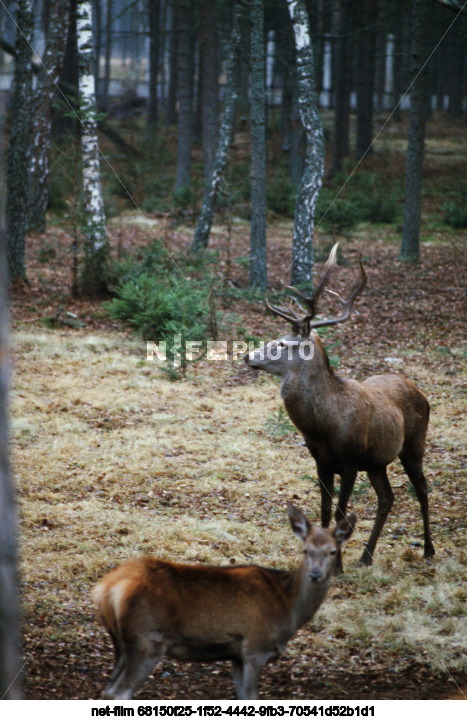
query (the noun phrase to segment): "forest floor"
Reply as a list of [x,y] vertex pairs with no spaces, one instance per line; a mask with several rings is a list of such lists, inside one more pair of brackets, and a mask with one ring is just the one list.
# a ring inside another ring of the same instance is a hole
[[[14,291],[12,301],[14,364],[12,400],[12,453],[21,511],[22,586],[26,698],[35,699],[96,699],[101,694],[112,665],[111,643],[96,619],[88,596],[93,585],[111,566],[147,551],[171,560],[222,564],[247,563],[291,568],[300,553],[287,522],[286,503],[293,500],[316,523],[320,506],[314,463],[281,410],[279,387],[275,379],[248,369],[240,361],[201,361],[190,366],[185,377],[174,383],[146,354],[146,343],[110,317],[100,302],[73,299],[70,295],[70,237],[57,226],[28,240],[28,286]],[[466,697],[467,504],[465,490],[465,405],[465,232],[433,228],[426,234],[419,265],[397,262],[399,237],[390,228],[364,226],[341,242],[346,265],[338,267],[330,286],[342,292],[356,277],[358,252],[361,248],[369,279],[350,321],[327,332],[323,342],[339,364],[338,374],[359,379],[382,371],[406,372],[427,395],[432,408],[425,462],[436,556],[431,564],[422,559],[422,525],[419,506],[397,461],[388,470],[396,498],[370,569],[355,566],[375,516],[376,498],[364,475],[359,476],[349,505],[358,515],[357,531],[344,551],[345,574],[337,579],[316,618],[299,632],[280,659],[264,669],[259,687],[262,699],[441,699]],[[235,697],[226,663],[186,665],[164,660],[136,695],[141,699],[222,699]],[[160,238],[172,252],[189,247],[192,227],[171,227],[168,216],[144,220],[132,213],[109,224],[114,253]],[[266,311],[263,302],[218,297],[219,338],[255,336],[266,340],[287,329]],[[216,225],[212,244],[220,250],[217,270],[234,288],[247,285],[243,259],[248,253],[248,223],[234,222],[227,254],[228,229]],[[275,221],[268,230],[270,286],[278,288],[290,262],[292,223]],[[317,232],[317,248],[330,246],[331,239]],[[44,248],[54,247],[54,259],[44,257]],[[49,321],[59,312],[55,328]]]

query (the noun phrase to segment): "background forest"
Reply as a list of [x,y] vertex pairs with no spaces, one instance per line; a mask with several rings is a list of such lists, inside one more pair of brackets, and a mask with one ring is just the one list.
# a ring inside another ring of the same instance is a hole
[[[17,0],[0,6],[0,96],[3,129],[2,292],[0,311],[1,504],[0,554],[5,583],[0,590],[0,696],[38,699],[99,697],[111,665],[111,650],[88,599],[91,587],[111,566],[144,552],[179,561],[292,567],[300,553],[288,529],[286,503],[293,500],[314,522],[319,520],[320,494],[314,463],[282,405],[277,381],[246,368],[239,357],[211,362],[202,354],[157,362],[146,356],[146,341],[196,340],[259,343],[289,329],[266,311],[265,299],[285,305],[287,283],[311,290],[335,241],[339,241],[338,267],[329,286],[344,294],[356,277],[360,252],[370,280],[349,322],[321,333],[332,366],[340,376],[361,380],[378,372],[404,372],[428,396],[432,410],[425,460],[436,557],[431,564],[421,558],[422,527],[418,504],[399,463],[391,464],[389,476],[396,498],[370,569],[355,565],[374,521],[376,498],[365,476],[359,476],[350,503],[359,523],[345,554],[344,570],[315,619],[299,633],[279,662],[265,668],[260,687],[261,698],[466,698],[466,510],[464,468],[465,246],[467,235],[467,15],[460,0],[93,0]],[[226,664],[192,666],[164,660],[137,698],[229,698],[234,695]],[[9,276],[13,376],[11,386],[10,462],[7,451],[6,272]],[[337,315],[332,297],[323,298],[320,314]],[[16,546],[13,476],[18,498],[20,525]],[[20,558],[20,588],[15,585],[14,558]]]

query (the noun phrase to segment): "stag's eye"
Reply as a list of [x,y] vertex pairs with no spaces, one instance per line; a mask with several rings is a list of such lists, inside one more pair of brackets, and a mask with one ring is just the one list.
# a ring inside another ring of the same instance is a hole
[[334,549],[330,551],[330,555],[335,555],[337,554],[337,550],[335,549]]

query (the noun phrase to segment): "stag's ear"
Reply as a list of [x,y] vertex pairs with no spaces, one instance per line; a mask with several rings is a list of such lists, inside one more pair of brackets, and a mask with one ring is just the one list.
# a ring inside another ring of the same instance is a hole
[[355,527],[356,519],[356,514],[351,514],[345,518],[341,519],[337,525],[333,533],[336,540],[339,545],[343,544],[343,543],[349,539],[353,532]]
[[311,527],[308,521],[301,511],[292,504],[288,504],[287,510],[291,527],[296,536],[303,540],[307,537]]

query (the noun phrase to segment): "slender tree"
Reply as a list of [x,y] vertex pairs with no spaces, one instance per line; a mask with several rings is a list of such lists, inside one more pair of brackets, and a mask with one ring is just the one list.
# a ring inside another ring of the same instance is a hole
[[13,122],[8,149],[7,190],[6,216],[8,245],[7,249],[10,280],[26,279],[25,254],[25,243],[27,224],[29,189],[29,173],[31,149],[32,47],[33,23],[32,0],[18,0],[16,20],[18,30],[16,35],[13,110]]
[[304,0],[287,0],[294,33],[297,59],[298,92],[300,112],[306,135],[306,145],[305,162],[301,185],[296,200],[293,239],[291,281],[294,285],[306,284],[310,285],[312,281],[314,216],[316,203],[322,184],[325,151],[324,136],[321,120],[318,110],[314,63],[308,19]]
[[237,2],[234,9],[234,16],[229,49],[226,66],[226,93],[221,121],[216,155],[206,187],[201,212],[196,227],[192,247],[192,251],[198,252],[207,246],[214,213],[214,208],[221,179],[226,166],[232,134],[238,91],[237,73],[238,61],[238,54],[241,35],[241,5]]
[[160,25],[161,15],[160,0],[147,0],[147,9],[149,20],[149,97],[147,119],[147,123],[149,128],[153,127],[157,122],[158,118],[158,79],[160,52]]
[[372,152],[373,127],[374,90],[375,80],[376,32],[376,23],[378,15],[378,6],[379,0],[361,0],[357,5],[357,12],[360,28],[357,47],[357,59],[356,82],[357,105],[356,116],[357,125],[355,155],[358,159]]
[[426,34],[428,22],[428,6],[425,0],[412,0],[412,16],[411,20],[412,44],[412,72],[413,82],[410,93],[410,103],[409,126],[406,169],[404,214],[400,255],[400,260],[413,261],[419,260],[420,250],[419,243],[421,208],[422,177],[425,131],[425,120],[427,85],[426,60]]
[[111,70],[112,35],[113,0],[106,0],[105,34],[105,44],[104,67],[104,75],[102,87],[102,91],[100,101],[100,107],[105,110],[107,109],[108,105]]
[[250,7],[251,36],[250,45],[251,126],[251,215],[250,238],[250,266],[249,285],[261,288],[267,288],[266,237],[266,105],[265,72],[264,19],[263,0],[251,0]]
[[28,226],[32,229],[41,231],[45,230],[45,218],[48,200],[49,162],[53,108],[54,101],[57,94],[59,77],[65,52],[65,47],[68,30],[70,5],[60,0],[53,0],[49,5],[48,23],[46,44],[33,101],[33,116],[32,127],[33,149],[31,158],[29,212]]
[[337,22],[337,30],[338,34],[336,51],[335,96],[335,112],[332,149],[332,157],[331,174],[342,170],[344,157],[348,149],[350,90],[350,66],[349,39],[348,35],[350,18],[349,6],[351,0],[339,0]]
[[3,131],[5,114],[4,101],[0,98],[0,190],[0,197],[0,699],[18,699],[22,697],[21,678],[19,672],[21,667],[20,646],[20,614],[17,567],[17,525],[14,486],[9,459],[8,442],[8,384],[9,378],[7,301],[6,292],[7,284],[6,241],[4,223],[4,205],[3,146]]
[[176,15],[178,31],[178,66],[177,95],[179,108],[178,119],[178,146],[175,191],[179,192],[190,185],[191,165],[191,153],[193,137],[192,129],[193,119],[193,90],[194,74],[193,70],[194,54],[194,47],[192,34],[193,0],[176,0]]
[[199,0],[200,26],[199,48],[201,63],[201,104],[204,178],[208,181],[215,155],[218,126],[218,51],[216,13],[216,4],[214,0]]
[[105,278],[108,254],[108,246],[105,215],[100,175],[97,129],[97,114],[95,92],[94,65],[92,35],[92,8],[90,0],[78,0],[77,9],[77,37],[79,72],[80,112],[82,131],[81,135],[84,208],[86,230],[85,261],[81,276],[80,289],[83,294],[96,294],[106,290]]

